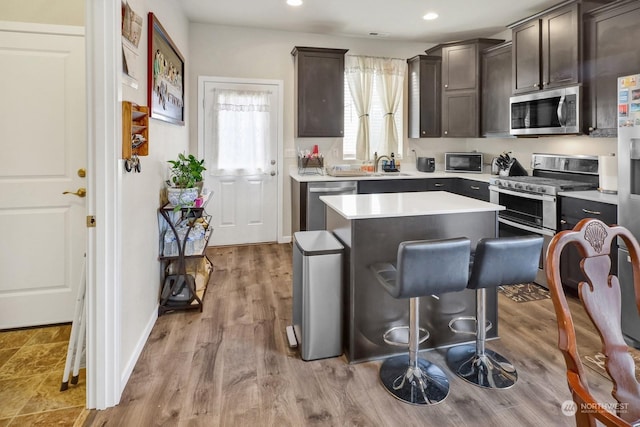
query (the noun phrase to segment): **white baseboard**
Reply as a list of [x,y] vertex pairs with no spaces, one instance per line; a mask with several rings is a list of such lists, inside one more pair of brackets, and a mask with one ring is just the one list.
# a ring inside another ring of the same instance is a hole
[[158,305],[155,305],[148,322],[130,358],[127,362],[122,371],[120,384],[121,384],[120,396],[122,394],[137,362],[141,354],[153,328],[158,318]]
[[278,243],[282,244],[287,243],[291,243],[292,241],[292,236],[283,236],[278,239]]

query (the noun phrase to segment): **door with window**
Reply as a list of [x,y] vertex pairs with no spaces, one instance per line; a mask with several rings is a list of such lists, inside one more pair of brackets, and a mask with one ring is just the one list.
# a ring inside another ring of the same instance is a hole
[[279,154],[278,150],[281,125],[281,82],[254,82],[200,77],[201,115],[200,144],[206,167],[204,188],[214,192],[206,210],[212,214],[213,233],[209,244],[215,246],[278,241],[278,227],[279,180],[278,173]]

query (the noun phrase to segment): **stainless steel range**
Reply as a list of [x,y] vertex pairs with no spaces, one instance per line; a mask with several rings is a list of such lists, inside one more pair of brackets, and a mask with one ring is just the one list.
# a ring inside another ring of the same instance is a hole
[[490,178],[490,201],[506,207],[499,214],[499,236],[514,236],[534,234],[544,236],[544,241],[536,283],[547,287],[544,265],[544,257],[551,239],[555,234],[558,228],[557,193],[563,191],[576,191],[596,189],[598,185],[598,156],[578,156],[547,154],[533,154],[531,163],[533,176],[502,176]]

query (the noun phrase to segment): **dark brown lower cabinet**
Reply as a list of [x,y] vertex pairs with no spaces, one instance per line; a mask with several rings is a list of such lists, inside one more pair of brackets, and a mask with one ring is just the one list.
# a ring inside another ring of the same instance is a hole
[[[558,198],[560,206],[559,230],[570,230],[574,228],[581,219],[588,218],[597,218],[609,225],[617,223],[617,206],[610,204],[592,201],[583,200],[571,197],[562,196]],[[573,245],[569,245],[563,252],[560,263],[561,279],[566,291],[570,293],[576,294],[580,282],[586,280],[580,268],[580,263],[581,257],[577,247]],[[617,275],[617,246],[615,243],[611,249],[611,274]]]
[[457,188],[455,192],[457,194],[488,202],[490,201],[489,183],[468,179],[460,178],[457,183]]

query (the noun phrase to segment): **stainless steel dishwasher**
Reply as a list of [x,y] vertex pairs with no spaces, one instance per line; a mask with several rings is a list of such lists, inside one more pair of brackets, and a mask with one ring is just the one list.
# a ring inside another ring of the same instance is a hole
[[322,196],[335,195],[357,194],[357,181],[326,181],[324,182],[309,182],[307,186],[306,220],[307,230],[326,230],[326,206],[319,198]]

